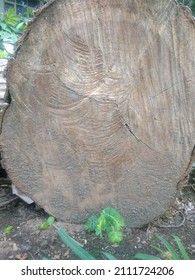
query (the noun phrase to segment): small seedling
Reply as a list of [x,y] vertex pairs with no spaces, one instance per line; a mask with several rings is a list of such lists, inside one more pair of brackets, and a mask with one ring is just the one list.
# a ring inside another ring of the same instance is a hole
[[171,210],[167,210],[164,212],[164,216],[167,218],[170,218],[172,215],[172,211]]
[[103,233],[106,233],[110,241],[114,243],[117,243],[123,240],[123,233],[121,229],[125,226],[125,224],[124,220],[117,210],[113,208],[104,208],[101,212],[99,216],[92,216],[88,219],[86,224],[85,225],[85,229],[90,232],[94,232],[98,236],[103,237]]
[[4,231],[6,234],[10,234],[13,228],[13,226],[9,226],[11,225],[7,226],[4,230]]
[[98,222],[98,217],[94,215],[93,215],[89,217],[86,224],[84,225],[86,226],[84,226],[87,231],[91,232],[95,232],[96,230],[96,229]]
[[49,228],[54,224],[55,220],[55,218],[51,216],[46,220],[46,222],[42,224],[41,224],[40,228],[42,229],[40,230],[45,230]]

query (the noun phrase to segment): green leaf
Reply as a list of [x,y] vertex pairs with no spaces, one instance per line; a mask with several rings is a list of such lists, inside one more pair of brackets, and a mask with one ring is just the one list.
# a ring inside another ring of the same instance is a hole
[[169,242],[162,237],[161,236],[157,236],[157,237],[165,246],[171,255],[173,260],[180,260],[179,256],[175,250]]
[[103,209],[100,214],[99,218],[98,219],[98,224],[102,226],[101,227],[104,231],[104,227],[105,228],[109,225],[108,222],[106,211],[106,209]]
[[101,224],[98,224],[96,228],[95,233],[96,235],[101,237],[102,239],[103,234]]
[[96,229],[96,235],[100,235],[101,238],[103,234],[103,232],[106,228],[108,225],[106,218],[103,211],[102,210],[101,214],[98,219],[98,223]]
[[17,24],[18,21],[21,20],[21,17],[16,15],[9,15],[9,11],[8,13],[4,14],[4,17],[2,21],[4,21],[6,24],[13,25]]
[[6,30],[8,28],[7,24],[3,23],[5,22],[0,22],[0,27],[4,30]]
[[6,40],[4,39],[8,39],[13,35],[7,32],[0,32],[1,39]]
[[41,224],[40,228],[43,230],[45,230],[49,228],[50,226],[54,224],[55,220],[55,218],[51,216],[50,216],[45,223]]
[[65,244],[81,259],[84,260],[94,260],[96,259],[85,250],[81,247],[68,235],[64,229],[59,229],[58,232],[59,237],[60,237]]
[[8,56],[8,54],[3,51],[0,50],[0,58],[3,58]]
[[102,252],[103,255],[109,260],[117,260],[117,258],[111,254],[106,252]]
[[150,247],[156,250],[162,254],[162,255],[166,254],[166,252],[160,248],[154,245],[150,245]]
[[109,231],[108,234],[108,238],[109,238],[111,242],[116,243],[117,243],[121,242],[123,238],[123,234],[122,231],[117,231],[111,230],[113,231]]
[[90,231],[92,232],[94,231],[96,235],[101,237],[102,238],[104,232],[106,232],[109,238],[112,242],[120,242],[122,239],[123,234],[122,233],[121,229],[125,224],[124,220],[117,210],[113,208],[104,208],[101,212],[98,218],[95,216],[91,216],[88,220],[85,226],[85,229]]
[[178,237],[174,235],[173,236],[173,237],[175,241],[176,242],[179,249],[184,260],[190,260],[190,258],[182,242],[179,237]]
[[14,14],[15,14],[15,10],[14,7],[10,9],[9,8],[7,15],[9,18]]
[[26,26],[25,22],[19,22],[21,23],[17,24],[16,29],[20,31],[24,31],[26,27]]
[[4,231],[6,234],[10,234],[13,228],[13,226],[9,226],[11,225],[7,226],[4,230]]
[[[8,44],[13,43],[15,44],[18,40],[22,33],[25,29],[28,21],[26,18],[16,15],[15,12],[14,8],[10,8],[8,12],[4,13],[3,17],[1,18],[0,19],[0,38],[1,42],[0,45],[0,49],[1,51],[5,51],[5,46],[2,47],[2,40],[8,39],[12,41]],[[7,54],[10,56],[13,54]]]
[[49,228],[49,224],[46,222],[42,224],[41,224],[40,228],[42,229],[40,230],[45,230]]
[[135,259],[148,260],[162,260],[160,258],[149,254],[140,253],[136,253],[134,257]]
[[[0,33],[2,34],[1,37],[3,40],[8,39],[9,39],[9,43],[8,41],[7,44],[14,44],[18,39],[18,38],[15,34],[11,33],[13,34],[6,32],[2,32],[4,33]],[[4,43],[6,43],[5,41]]]
[[98,225],[98,220],[97,216],[93,215],[92,216],[88,218],[87,222],[84,227],[85,229],[86,230],[90,232],[94,232],[96,231],[97,223]]
[[104,214],[108,220],[108,222],[112,225],[117,229],[120,230],[120,228],[124,226],[125,224],[124,220],[117,210],[113,208],[105,208],[104,210]]
[[34,10],[30,7],[27,7],[27,11],[23,13],[25,14],[23,15],[33,15]]
[[172,254],[171,256],[170,252],[165,251],[158,247],[153,245],[150,246],[150,247],[156,250],[161,253],[162,256],[167,260],[172,260]]
[[50,226],[54,224],[55,220],[56,219],[52,216],[50,216],[47,220],[47,224]]

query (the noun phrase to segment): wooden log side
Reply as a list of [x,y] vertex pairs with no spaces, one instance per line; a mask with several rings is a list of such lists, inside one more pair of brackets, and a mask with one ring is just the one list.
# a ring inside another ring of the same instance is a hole
[[14,185],[51,214],[67,222],[82,223],[92,214],[96,214],[104,207],[114,207],[125,217],[127,226],[134,227],[144,225],[161,215],[173,204],[182,181],[191,166],[193,158],[192,154],[195,136],[195,26],[194,19],[188,10],[171,0],[96,0],[53,0],[44,8],[30,24],[14,59],[10,65],[7,74],[8,89],[12,101],[4,114],[0,139],[3,152],[3,163]]

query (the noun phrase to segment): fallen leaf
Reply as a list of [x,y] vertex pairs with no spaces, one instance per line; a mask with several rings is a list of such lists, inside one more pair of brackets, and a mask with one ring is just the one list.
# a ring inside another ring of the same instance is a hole
[[60,255],[54,255],[54,260],[59,260],[60,259]]
[[18,254],[16,255],[16,259],[21,260],[26,260],[28,257],[27,253],[23,253],[25,254]]
[[12,247],[13,249],[13,251],[17,251],[18,249],[17,245],[15,244],[17,243],[13,243]]
[[64,257],[67,257],[68,259],[70,251],[71,250],[67,250],[64,255]]

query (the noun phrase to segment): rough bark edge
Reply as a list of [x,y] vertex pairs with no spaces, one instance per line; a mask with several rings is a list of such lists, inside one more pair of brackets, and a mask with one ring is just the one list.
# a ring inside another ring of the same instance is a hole
[[191,19],[194,25],[195,23],[195,18],[192,13],[192,11],[190,7],[185,5],[181,3],[179,3],[175,0],[173,1],[175,1],[177,6],[180,6],[183,10],[187,17],[189,17],[190,21]]
[[28,37],[29,32],[31,31],[32,25],[36,22],[39,17],[39,16],[43,11],[48,9],[49,6],[53,4],[56,0],[49,0],[44,6],[36,10],[35,10],[33,19],[29,21],[25,31],[24,32],[21,37],[18,41],[16,45],[16,49],[13,57],[9,58],[8,59],[7,65],[4,70],[3,75],[3,76],[6,80],[6,88],[3,100],[4,104],[4,106],[1,113],[0,114],[0,134],[1,134],[3,122],[3,118],[5,113],[7,109],[11,103],[11,96],[9,92],[9,83],[8,74],[9,70],[20,52],[20,49],[21,47],[27,39]]
[[190,174],[192,170],[193,161],[194,163],[195,161],[195,144],[194,147],[193,147],[189,163],[185,171],[181,177],[178,183],[177,184],[177,190],[180,190],[186,186],[189,180]]

